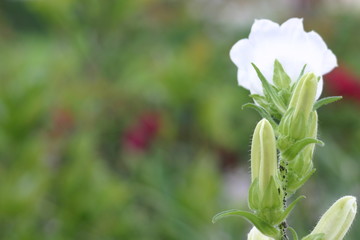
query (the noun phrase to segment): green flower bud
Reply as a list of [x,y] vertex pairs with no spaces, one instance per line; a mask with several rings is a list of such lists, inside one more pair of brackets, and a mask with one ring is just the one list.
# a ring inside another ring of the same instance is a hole
[[300,79],[296,86],[291,98],[288,109],[284,115],[282,122],[280,123],[279,130],[282,135],[287,136],[296,141],[302,139],[306,136],[306,132],[308,128],[308,122],[311,111],[312,112],[315,101],[317,88],[317,80],[316,76],[312,73],[307,73]]
[[295,116],[297,116],[301,113],[303,113],[308,116],[311,111],[312,111],[315,100],[317,88],[317,78],[314,73],[308,73],[304,75],[303,75],[301,79],[299,81],[296,86],[293,94],[290,101],[289,105],[290,109],[292,106],[295,110],[294,112]]
[[251,240],[273,240],[275,239],[264,235],[255,227],[253,227],[248,234],[248,238],[246,239]]
[[342,240],[349,229],[354,219],[356,214],[357,208],[356,198],[352,196],[345,196],[336,201],[325,213],[321,218],[316,226],[310,235],[319,234],[324,233],[324,239],[329,240]]
[[[293,160],[289,162],[288,169],[288,181],[287,190],[289,195],[293,194],[296,190],[302,186],[308,178],[312,175],[314,170],[313,168],[313,164],[312,160],[315,147],[315,143],[311,143],[313,144],[309,144],[302,149]],[[310,113],[309,123],[309,127],[306,136],[311,138],[316,139],[317,135],[317,125],[318,117],[316,111]]]
[[[317,139],[318,125],[318,116],[316,111],[312,111],[310,114],[309,124],[308,131],[306,135],[306,137],[311,137],[309,138]],[[304,150],[309,157],[310,162],[312,160],[315,147],[315,144],[311,144],[307,146]]]
[[251,174],[252,182],[257,178],[259,182],[260,197],[263,196],[271,180],[271,177],[275,177],[277,173],[277,163],[276,142],[274,132],[272,127],[270,123],[266,119],[262,119],[257,125],[255,129],[252,141],[251,152]]
[[248,201],[250,209],[257,211],[258,216],[270,224],[274,224],[280,218],[283,211],[283,206],[282,202],[283,198],[283,193],[277,173],[277,160],[276,143],[274,131],[270,123],[266,119],[262,119],[257,125],[254,132],[251,149],[251,171],[252,183],[249,190],[249,196]]

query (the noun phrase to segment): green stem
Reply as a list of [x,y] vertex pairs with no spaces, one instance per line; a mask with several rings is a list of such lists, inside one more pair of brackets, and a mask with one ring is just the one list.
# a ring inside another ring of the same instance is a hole
[[284,220],[279,226],[280,230],[282,233],[281,240],[289,240],[289,239],[286,232],[287,226],[288,228],[286,221]]
[[[285,210],[287,207],[287,201],[286,201],[288,193],[287,194],[288,176],[288,162],[283,158],[281,158],[280,161],[279,167],[281,180],[282,182],[282,188],[284,193],[283,202],[283,209]],[[286,219],[279,225],[279,229],[280,229],[282,233],[282,237],[281,240],[287,240],[289,239],[287,235],[287,229],[288,225],[287,224]]]

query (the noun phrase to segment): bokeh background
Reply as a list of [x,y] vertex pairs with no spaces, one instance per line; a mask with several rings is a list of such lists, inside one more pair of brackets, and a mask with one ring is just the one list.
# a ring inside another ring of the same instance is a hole
[[[236,41],[247,36],[254,18],[269,18],[280,23],[293,16],[303,17],[306,31],[314,30],[320,33],[338,58],[340,66],[325,77],[325,90],[322,96],[343,95],[344,100],[319,109],[320,138],[326,143],[325,147],[317,149],[314,163],[318,171],[299,193],[307,195],[290,217],[289,222],[303,236],[311,230],[320,216],[336,199],[348,194],[360,196],[360,1],[250,0],[29,0],[17,1],[1,0],[0,8],[0,239],[13,240],[51,240],[74,239],[103,240],[226,240],[245,239],[250,225],[241,219],[231,218],[212,224],[211,219],[214,214],[226,209],[238,208],[247,209],[246,201],[249,184],[249,149],[251,133],[260,117],[251,110],[242,110],[241,106],[250,101],[247,91],[237,86],[236,68],[229,59],[228,52]],[[360,234],[360,222],[356,220],[347,239],[357,239]]]

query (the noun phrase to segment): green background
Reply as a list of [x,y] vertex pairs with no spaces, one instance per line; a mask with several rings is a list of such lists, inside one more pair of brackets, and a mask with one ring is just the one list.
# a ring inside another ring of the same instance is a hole
[[[212,224],[211,217],[222,210],[236,208],[247,209],[246,199],[249,182],[249,148],[252,131],[260,117],[250,109],[242,110],[241,106],[250,101],[247,91],[237,86],[236,68],[227,56],[231,46],[238,40],[247,36],[254,18],[265,17],[258,13],[243,9],[242,4],[253,5],[260,1],[239,1],[234,15],[249,14],[249,22],[227,21],[209,7],[211,1],[121,0],[97,0],[9,1],[0,1],[0,239],[48,240],[74,239],[103,240],[112,239],[133,240],[218,240],[244,239],[251,226],[241,218],[231,218]],[[308,233],[325,210],[340,197],[349,194],[359,197],[360,165],[360,103],[358,99],[344,96],[344,100],[322,108],[319,112],[320,126],[319,138],[326,143],[325,147],[317,148],[314,164],[318,171],[298,194],[306,194],[288,221],[302,236]],[[267,12],[275,21],[282,22],[293,15],[303,17],[306,30],[317,30],[338,57],[340,66],[344,66],[360,78],[360,54],[359,11],[340,8],[336,11],[327,10],[320,4],[278,13],[270,7]],[[356,239],[360,234],[359,220],[355,222],[347,239]],[[326,82],[323,96],[331,95]],[[220,1],[220,7],[232,1]]]

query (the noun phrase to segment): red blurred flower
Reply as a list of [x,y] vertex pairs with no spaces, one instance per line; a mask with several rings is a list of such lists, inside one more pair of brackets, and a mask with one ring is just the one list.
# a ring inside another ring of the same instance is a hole
[[327,88],[332,95],[339,95],[344,97],[345,98],[351,98],[360,101],[360,77],[356,76],[354,73],[347,69],[343,67],[338,67],[330,73],[324,76],[327,83],[327,85],[326,83]]
[[151,143],[157,135],[160,125],[160,116],[155,113],[145,113],[140,116],[136,122],[127,129],[126,129],[122,139],[125,149],[131,150],[142,151],[148,149]]

